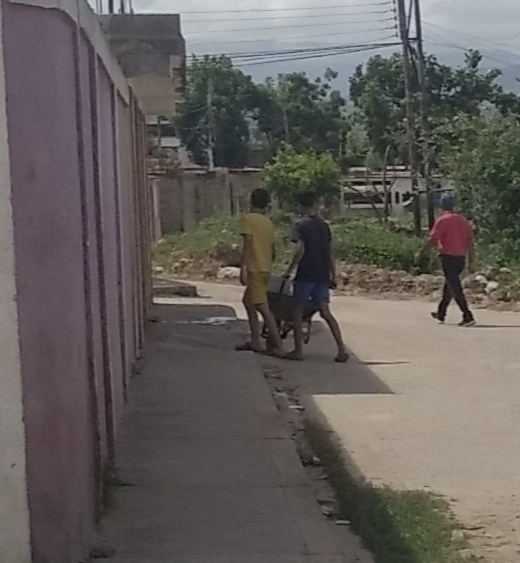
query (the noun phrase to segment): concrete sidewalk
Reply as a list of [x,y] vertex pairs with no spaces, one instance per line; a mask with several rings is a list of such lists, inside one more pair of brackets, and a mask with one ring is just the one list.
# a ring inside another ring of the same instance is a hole
[[[329,333],[319,322],[315,323],[305,362],[279,364],[288,383],[296,388],[307,413],[327,422],[340,440],[351,461],[365,477],[377,484],[388,484],[398,489],[426,489],[444,496],[464,526],[474,554],[491,563],[518,563],[520,559],[520,439],[518,428],[520,399],[519,356],[520,314],[477,310],[478,327],[470,329],[458,329],[458,310],[453,305],[447,325],[438,325],[430,319],[431,304],[425,302],[376,300],[350,297],[335,297],[333,308],[343,329],[347,343],[354,356],[346,366],[334,365],[332,359],[335,351]],[[239,310],[240,288],[198,283],[200,293]]]
[[294,445],[275,407],[260,368],[259,360],[254,355],[234,353],[232,348],[242,330],[241,321],[219,322],[218,317],[235,317],[235,311],[227,306],[187,305],[173,300],[156,308],[157,318],[150,331],[144,371],[132,382],[130,399],[120,436],[118,463],[122,480],[134,486],[119,488],[115,495],[115,505],[103,523],[104,533],[116,552],[113,563],[351,563],[371,560],[355,538],[324,519]]

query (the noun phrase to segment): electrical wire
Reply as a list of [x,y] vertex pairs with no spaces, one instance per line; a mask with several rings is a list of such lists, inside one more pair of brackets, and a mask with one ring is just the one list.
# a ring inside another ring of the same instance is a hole
[[[234,44],[254,43],[263,42],[269,42],[273,41],[273,38],[266,37],[268,38],[256,39],[252,39],[229,41],[206,42],[196,43],[189,43],[192,47],[199,46]],[[359,35],[360,33],[381,32],[395,30],[397,26],[392,26],[390,27],[379,28],[368,30],[364,30],[348,31],[340,33],[331,34],[327,34],[327,38],[332,37],[342,37],[346,35]],[[323,38],[325,34],[321,33],[322,34],[317,34],[301,36],[293,36],[278,38],[276,38],[276,41],[294,41],[311,39],[316,38]]]
[[255,60],[243,62],[239,62],[235,64],[236,67],[253,66],[264,64],[271,64],[280,62],[284,62],[306,60],[316,59],[333,56],[343,55],[382,49],[393,47],[400,45],[399,41],[392,43],[385,43],[372,45],[361,48],[351,49],[340,49],[333,51],[323,53],[310,53],[292,56],[282,57],[273,57],[260,60]]
[[[474,42],[477,47],[479,46],[485,48],[480,50],[484,53],[484,49],[489,49],[493,49],[493,56],[485,55],[489,59],[508,64],[511,64],[511,61],[504,60],[504,57],[514,58],[520,60],[520,54],[505,50],[501,44],[487,40],[465,33],[452,30],[427,22],[423,23],[428,27],[436,29],[449,36],[455,34],[459,37],[464,37]],[[466,51],[469,48],[463,46],[459,43],[455,43],[452,45],[456,48],[465,48]],[[429,34],[436,35],[438,38],[440,34],[428,31]],[[443,41],[451,41],[441,36],[440,36]]]
[[[333,51],[340,49],[352,49],[370,47],[376,44],[372,42],[373,43],[353,44],[344,44],[327,46],[303,48],[293,49],[260,51],[224,54],[229,58],[234,59],[261,57],[276,55],[288,55],[309,53]],[[387,39],[392,37],[388,37]]]
[[275,20],[297,19],[310,18],[336,17],[345,16],[356,16],[379,15],[388,14],[393,12],[393,9],[382,10],[365,12],[345,13],[319,14],[318,15],[314,14],[281,16],[274,16],[232,19],[219,19],[211,18],[207,19],[185,20],[183,18],[183,24],[207,22],[235,22],[252,21]]
[[382,1],[367,3],[330,6],[300,7],[302,8],[279,8],[257,9],[246,9],[224,10],[196,11],[182,11],[182,14],[194,15],[199,14],[245,13],[256,13],[295,11],[319,10],[334,9],[340,9],[382,6],[392,4],[392,0],[382,0]]
[[255,31],[276,30],[300,28],[329,26],[350,24],[371,23],[383,23],[396,20],[393,16],[389,18],[373,20],[337,22],[317,23],[286,26],[274,26],[266,27],[244,28],[226,29],[212,30],[197,32],[186,33],[186,35],[204,35],[210,33],[222,33],[245,32]]

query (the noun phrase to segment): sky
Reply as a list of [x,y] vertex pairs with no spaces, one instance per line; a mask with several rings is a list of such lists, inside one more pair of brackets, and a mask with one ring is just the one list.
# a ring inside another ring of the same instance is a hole
[[[132,0],[135,13],[152,12],[181,13],[182,27],[189,53],[212,54],[256,53],[264,51],[330,47],[334,46],[396,41],[394,0],[264,0],[260,3],[252,0]],[[484,64],[486,68],[506,68],[518,66],[520,75],[520,0],[421,0],[426,50],[438,54],[440,59],[450,64],[456,64],[462,61],[464,49],[477,48],[485,55]],[[329,66],[345,75],[351,74],[356,65],[365,62],[374,52],[322,57],[311,61],[290,61],[258,64],[263,59],[253,59],[257,64],[242,66],[243,70],[258,79],[293,70],[304,70],[311,74],[320,74]],[[397,48],[393,47],[377,51],[387,55]],[[237,60],[236,65],[246,62]]]

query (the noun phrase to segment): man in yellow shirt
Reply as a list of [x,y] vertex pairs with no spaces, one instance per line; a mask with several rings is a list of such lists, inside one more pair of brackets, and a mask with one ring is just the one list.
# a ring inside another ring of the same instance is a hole
[[277,329],[276,322],[269,308],[267,296],[268,281],[271,274],[275,255],[275,235],[273,222],[266,216],[270,203],[270,197],[268,191],[260,188],[253,191],[251,198],[251,212],[243,216],[240,225],[240,233],[243,239],[242,263],[240,281],[246,288],[244,295],[243,302],[247,312],[251,335],[251,340],[245,344],[236,348],[240,351],[264,352],[261,337],[261,330],[258,316],[259,312],[263,318],[268,331],[270,343],[274,347],[269,351],[278,356],[283,356],[283,345]]

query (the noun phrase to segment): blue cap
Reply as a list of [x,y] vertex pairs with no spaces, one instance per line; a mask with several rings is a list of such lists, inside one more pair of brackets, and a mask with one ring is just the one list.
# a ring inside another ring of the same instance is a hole
[[450,210],[454,209],[455,205],[455,199],[453,195],[449,193],[444,193],[441,197],[440,201],[442,209],[446,210]]

